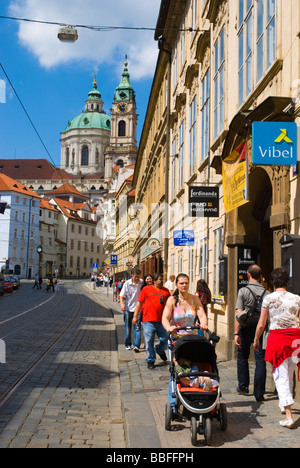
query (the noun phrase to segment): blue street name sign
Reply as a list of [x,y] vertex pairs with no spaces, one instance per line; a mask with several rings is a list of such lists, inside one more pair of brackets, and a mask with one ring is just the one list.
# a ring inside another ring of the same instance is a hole
[[285,165],[292,166],[297,164],[297,124],[293,122],[253,122],[252,127],[252,163],[259,165]]
[[118,263],[118,255],[112,254],[110,257],[110,265],[117,265]]
[[173,232],[174,247],[175,246],[194,246],[195,240],[194,231],[190,230],[178,230]]

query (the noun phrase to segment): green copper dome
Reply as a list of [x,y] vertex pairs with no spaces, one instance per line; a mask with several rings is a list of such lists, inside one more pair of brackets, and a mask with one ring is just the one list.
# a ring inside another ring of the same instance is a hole
[[71,130],[78,129],[98,129],[111,130],[111,118],[103,110],[103,102],[101,99],[101,95],[97,88],[96,76],[93,83],[93,88],[88,94],[88,98],[86,101],[86,107],[84,112],[69,121],[63,133]]
[[68,122],[67,126],[64,131],[65,132],[75,129],[83,129],[96,128],[100,129],[111,130],[111,117],[104,113],[94,112],[84,112],[77,116]]

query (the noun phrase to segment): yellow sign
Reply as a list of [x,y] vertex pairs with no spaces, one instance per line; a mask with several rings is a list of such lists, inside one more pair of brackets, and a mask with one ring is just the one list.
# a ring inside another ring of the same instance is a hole
[[106,264],[109,265],[110,265],[110,258],[107,258],[105,261]]
[[248,182],[247,159],[247,143],[244,142],[238,147],[226,158],[222,162],[223,189],[225,212],[228,212],[239,207],[248,202]]

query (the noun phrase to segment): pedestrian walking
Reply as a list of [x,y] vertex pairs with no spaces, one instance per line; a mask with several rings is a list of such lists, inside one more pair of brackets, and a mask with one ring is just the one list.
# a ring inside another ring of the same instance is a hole
[[[252,265],[247,269],[248,285],[239,290],[237,299],[236,308],[235,333],[235,343],[238,347],[237,356],[237,368],[238,386],[237,391],[241,394],[249,394],[250,375],[249,374],[249,359],[251,347],[254,340],[256,328],[260,315],[260,311],[254,316],[257,318],[247,322],[248,315],[256,306],[257,302],[262,300],[268,293],[260,282],[261,274],[261,268],[257,265]],[[266,381],[266,372],[265,353],[266,341],[262,335],[259,345],[255,351],[255,360],[256,362],[254,380],[254,395],[257,401],[263,401],[264,397]],[[246,317],[244,321],[239,316]]]
[[[120,293],[120,303],[121,309],[124,314],[124,342],[126,350],[130,350],[132,346],[132,340],[131,336],[132,328],[132,321],[134,314],[135,309],[139,298],[143,283],[143,281],[141,278],[141,270],[135,267],[132,272],[132,278],[125,282]],[[141,341],[141,329],[134,325],[133,348],[135,352],[139,352]]]
[[208,286],[208,285],[204,279],[201,279],[197,281],[197,282],[195,295],[198,296],[202,304],[204,310],[207,315],[207,305],[211,303],[211,292]]
[[271,275],[271,282],[275,290],[263,300],[261,315],[256,331],[254,345],[255,350],[259,350],[259,341],[268,319],[270,322],[270,335],[268,339],[265,359],[273,365],[273,376],[279,399],[279,405],[282,413],[286,413],[286,418],[280,422],[280,425],[287,428],[293,427],[294,423],[292,416],[292,407],[294,403],[293,395],[294,371],[298,365],[298,380],[300,373],[300,330],[299,326],[300,310],[300,297],[287,291],[287,287],[290,279],[287,271],[283,268],[276,268]]
[[34,285],[32,289],[34,289],[36,287],[38,290],[39,288],[39,277],[37,273],[34,278]]
[[[167,333],[161,322],[164,308],[168,298],[170,297],[170,293],[168,289],[163,286],[163,275],[155,272],[153,279],[153,285],[150,285],[143,288],[140,295],[136,306],[132,323],[136,324],[138,320],[138,316],[144,304],[142,317],[143,327],[143,331],[147,356],[146,361],[149,369],[153,369],[156,359],[156,353],[163,361],[167,361],[167,357],[165,352],[167,347]],[[159,340],[159,344],[154,347],[155,334]]]
[[43,281],[42,277],[40,274],[38,282],[39,284],[39,289],[42,289],[42,285]]
[[175,275],[171,274],[169,277],[168,281],[164,284],[164,287],[168,289],[169,289],[171,295],[173,295],[173,294],[175,290],[174,283],[175,279]]

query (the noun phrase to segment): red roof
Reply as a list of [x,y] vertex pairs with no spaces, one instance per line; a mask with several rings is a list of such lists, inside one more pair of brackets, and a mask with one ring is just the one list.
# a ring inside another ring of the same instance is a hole
[[77,177],[68,173],[64,170],[55,167],[46,159],[0,159],[0,171],[3,173],[16,180],[27,180],[40,179],[55,180],[59,179],[66,180],[70,179],[73,180],[77,180]]
[[52,196],[57,197],[60,195],[74,195],[79,196],[82,198],[87,199],[90,197],[86,195],[85,195],[77,190],[76,187],[75,187],[67,182],[61,186],[56,189],[51,191],[52,192],[47,192],[47,196]]
[[39,196],[33,191],[29,188],[28,187],[4,174],[0,174],[0,192],[9,192],[11,191],[30,196],[40,199],[40,196]]

